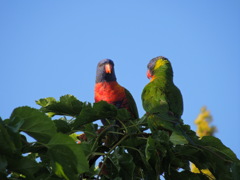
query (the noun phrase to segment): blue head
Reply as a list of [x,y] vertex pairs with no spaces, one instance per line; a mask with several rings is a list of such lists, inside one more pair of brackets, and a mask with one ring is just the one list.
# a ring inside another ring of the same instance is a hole
[[116,80],[116,78],[114,68],[114,62],[110,59],[104,59],[100,61],[97,66],[96,79],[96,83],[103,82],[117,81]]

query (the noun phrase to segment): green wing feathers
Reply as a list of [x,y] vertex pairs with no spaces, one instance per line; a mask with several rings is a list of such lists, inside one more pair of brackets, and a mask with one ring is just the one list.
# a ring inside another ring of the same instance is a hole
[[146,112],[151,113],[164,113],[168,111],[169,107],[167,102],[167,98],[165,94],[164,94],[162,89],[158,86],[157,86],[153,83],[149,83],[144,89],[142,94],[142,98],[143,108],[144,108]]
[[135,119],[139,118],[139,116],[135,100],[134,99],[130,92],[126,89],[125,90],[126,98],[128,102],[129,110],[132,114]]
[[170,84],[166,87],[159,84],[153,81],[148,84],[144,89],[142,95],[142,99],[143,107],[147,113],[159,113],[163,114],[170,113],[168,112],[173,113],[175,117],[180,118],[183,112],[183,103],[182,96],[180,91],[174,84]]
[[167,94],[166,92],[167,98],[167,99],[169,107],[169,111],[173,113],[176,118],[181,118],[181,116],[183,113],[183,102],[182,95],[179,89],[173,84],[169,87]]

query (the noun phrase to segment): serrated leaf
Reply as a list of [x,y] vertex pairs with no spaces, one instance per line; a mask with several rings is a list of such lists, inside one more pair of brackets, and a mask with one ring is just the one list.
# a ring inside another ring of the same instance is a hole
[[105,101],[101,101],[93,104],[93,109],[95,110],[96,114],[97,115],[99,119],[104,118],[112,118],[116,116],[117,114],[117,109],[114,105],[110,104]]
[[113,119],[117,114],[117,108],[114,106],[104,101],[99,101],[101,102],[95,103],[94,102],[93,106],[89,103],[87,103],[83,104],[82,110],[79,115],[74,122],[72,126],[75,128],[80,128],[78,127],[92,122],[100,119],[104,119],[106,118]]
[[61,96],[59,101],[57,101],[53,98],[45,98],[37,101],[35,102],[43,107],[42,110],[47,113],[49,113],[52,115],[50,116],[57,115],[76,116],[79,114],[82,108],[83,103],[77,99],[77,98],[72,95],[63,95],[65,96]]
[[20,127],[20,131],[22,131],[26,133],[40,142],[47,143],[56,132],[56,128],[52,120],[43,113],[36,109],[25,106],[26,107],[20,107],[15,109],[12,113],[10,119],[9,124],[16,124],[20,121],[24,121]]
[[89,104],[84,104],[80,113],[75,120],[72,125],[75,129],[77,129],[81,126],[92,122],[98,119],[98,115],[97,117],[96,112],[91,105],[91,104],[87,103]]
[[56,99],[52,97],[47,97],[49,98],[43,98],[36,101],[36,105],[37,104],[43,107],[46,107],[52,104],[56,103]]

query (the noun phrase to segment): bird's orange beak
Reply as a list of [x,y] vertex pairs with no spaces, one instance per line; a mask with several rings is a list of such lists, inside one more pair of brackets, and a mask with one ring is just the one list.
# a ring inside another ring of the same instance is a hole
[[150,70],[148,70],[147,73],[147,78],[150,79],[152,78],[152,76],[150,72]]
[[111,74],[112,70],[112,66],[110,64],[106,64],[105,67],[105,72],[109,74]]

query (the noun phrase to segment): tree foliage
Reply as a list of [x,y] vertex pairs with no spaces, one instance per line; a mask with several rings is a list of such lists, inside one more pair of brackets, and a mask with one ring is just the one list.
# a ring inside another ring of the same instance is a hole
[[[40,110],[25,106],[16,108],[12,113],[9,119],[4,120],[0,119],[0,179],[20,179],[53,180],[64,179],[68,180],[87,179],[101,179],[105,180],[136,179],[157,180],[163,177],[167,180],[177,179],[184,180],[190,179],[192,180],[209,179],[204,173],[193,173],[190,169],[190,162],[194,163],[199,170],[204,169],[208,169],[218,179],[222,180],[239,179],[240,175],[240,163],[235,154],[218,139],[212,136],[206,136],[200,139],[196,135],[187,125],[172,122],[166,117],[155,114],[145,114],[141,119],[131,119],[131,115],[124,109],[118,109],[114,106],[103,101],[92,104],[80,101],[71,95],[64,95],[58,101],[53,98],[46,98],[38,100],[37,104],[41,106]],[[107,122],[105,126],[101,126],[97,123],[99,119],[103,119]],[[34,138],[32,143],[27,136]]]

